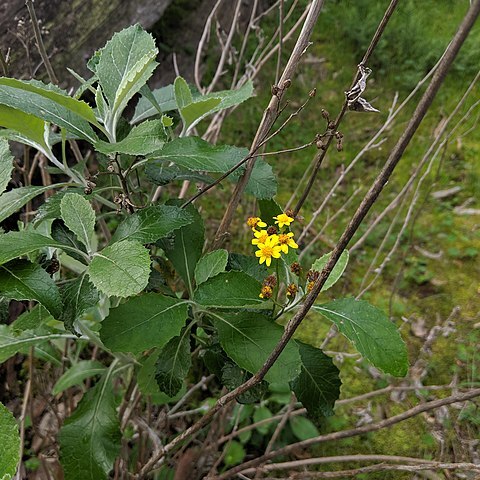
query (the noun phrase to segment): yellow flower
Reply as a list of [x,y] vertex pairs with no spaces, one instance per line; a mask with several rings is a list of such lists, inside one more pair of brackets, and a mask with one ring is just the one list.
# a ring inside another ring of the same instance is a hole
[[294,220],[295,219],[291,217],[284,213],[281,214],[275,217],[272,217],[276,220],[275,223],[278,224],[279,228],[281,228],[286,225],[287,226],[289,226]]
[[266,230],[262,230],[258,231],[254,230],[254,234],[255,238],[250,242],[254,245],[256,245],[260,243],[265,243],[265,242],[269,236],[267,231]]
[[271,261],[272,257],[275,258],[280,258],[281,254],[280,255],[281,247],[277,245],[278,239],[276,235],[267,238],[264,243],[259,243],[257,246],[258,249],[255,253],[256,256],[259,257],[259,263],[261,264],[265,262],[268,267],[271,265]]
[[299,247],[293,239],[294,233],[290,232],[286,234],[279,234],[278,237],[278,242],[281,248],[281,251],[286,254],[288,253],[288,247],[295,249]]
[[267,224],[260,219],[262,218],[256,217],[249,217],[247,220],[247,225],[254,230],[258,227],[262,227],[261,228],[267,227]]

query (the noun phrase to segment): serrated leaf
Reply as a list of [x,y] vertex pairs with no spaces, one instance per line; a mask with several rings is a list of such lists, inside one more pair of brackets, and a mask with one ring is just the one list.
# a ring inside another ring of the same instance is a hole
[[43,187],[37,186],[20,187],[4,193],[0,197],[0,222],[4,220],[21,208],[32,199],[40,194],[57,187],[63,186],[65,184],[58,184]]
[[76,279],[66,284],[61,290],[61,294],[64,307],[59,319],[64,323],[66,329],[75,333],[74,326],[74,321],[78,318],[88,309],[96,305],[100,301],[100,296],[98,291],[93,284],[89,282],[86,274],[82,274]]
[[[339,280],[347,266],[349,259],[349,252],[346,250],[344,250],[340,257],[338,261],[331,272],[327,280],[323,286],[321,290],[322,292],[328,290],[332,286]],[[312,265],[311,269],[316,271],[321,272],[330,259],[332,251],[329,253],[324,255],[315,261]]]
[[319,432],[315,425],[311,421],[304,417],[300,416],[292,416],[289,420],[290,426],[295,437],[300,441],[306,440],[312,438],[319,436]]
[[232,107],[237,105],[243,102],[249,98],[253,96],[253,84],[251,80],[248,80],[243,86],[236,90],[226,90],[214,92],[210,93],[206,95],[194,94],[192,100],[197,101],[200,99],[219,98],[221,101],[219,105],[209,113],[212,113]]
[[277,216],[283,212],[282,208],[279,205],[275,200],[271,199],[259,199],[258,203],[260,211],[260,215],[263,221],[264,221],[269,225],[273,225],[273,217]]
[[27,330],[34,330],[40,327],[50,320],[53,320],[53,318],[46,308],[39,304],[38,304],[30,310],[23,313],[10,325],[10,330],[13,332],[21,332]]
[[173,338],[161,349],[156,364],[156,372],[155,377],[160,390],[170,397],[175,396],[181,389],[185,378],[191,366],[190,339],[188,331],[184,331],[181,335]]
[[0,265],[21,256],[45,247],[63,248],[67,250],[72,248],[63,245],[48,237],[28,231],[23,231],[19,232],[13,231],[0,235]]
[[[230,390],[233,390],[248,380],[252,375],[241,368],[229,359],[225,357],[221,371],[221,383]],[[236,401],[241,404],[250,404],[258,402],[264,395],[266,393],[268,384],[264,381],[263,381],[237,396]]]
[[186,392],[185,382],[179,392],[174,397],[170,397],[162,392],[161,392],[155,379],[156,363],[158,356],[158,351],[155,350],[154,352],[140,360],[141,365],[137,375],[137,383],[142,394],[150,397],[151,402],[156,405],[162,405],[175,402],[179,400]]
[[30,311],[23,312],[14,322],[10,324],[10,330],[13,332],[21,332],[25,330],[34,330],[39,327],[40,327],[50,320],[53,320],[53,318],[50,314],[46,308],[39,304],[33,307]]
[[[284,331],[282,327],[257,314],[246,312],[236,314],[217,312],[212,315],[222,347],[230,358],[242,368],[252,373],[256,373],[263,365],[281,338]],[[272,367],[265,376],[265,380],[271,383],[277,383],[289,381],[296,377],[300,370],[300,357],[297,345],[291,340]]]
[[270,199],[277,194],[277,181],[272,168],[268,163],[261,159],[257,159],[246,187],[245,192],[250,194],[259,199]]
[[120,153],[145,156],[161,149],[166,141],[166,137],[163,126],[160,120],[148,120],[134,127],[124,139],[116,143],[109,143],[101,140],[96,143],[95,149],[105,154]]
[[143,244],[152,243],[165,236],[177,229],[190,224],[193,220],[192,214],[187,211],[176,206],[161,205],[159,206],[153,206],[142,209],[129,216],[119,225],[111,239],[111,244],[123,240],[134,240]]
[[300,375],[290,384],[297,398],[307,409],[308,414],[314,421],[319,422],[326,416],[332,416],[335,402],[339,397],[341,382],[339,376],[339,370],[333,363],[332,359],[326,355],[319,349],[302,342],[297,341],[302,362]]
[[[165,113],[176,109],[177,107],[174,94],[174,85],[168,85],[168,86],[157,89],[151,92],[162,113]],[[142,95],[137,104],[134,114],[130,123],[132,124],[136,124],[152,116],[157,115],[160,113],[156,107],[152,103],[146,95]]]
[[[177,273],[178,273],[191,293],[193,292],[195,267],[202,254],[204,242],[204,229],[203,220],[193,205],[189,205],[185,210],[192,216],[193,222],[177,230],[168,238],[160,241],[159,244],[164,250],[167,257],[173,264]],[[181,201],[172,202],[180,205]]]
[[10,180],[13,168],[13,162],[14,158],[10,151],[8,142],[6,139],[0,138],[0,195],[4,192]]
[[386,373],[399,377],[405,376],[408,370],[408,359],[406,346],[396,327],[383,312],[365,301],[352,298],[346,298],[333,301],[326,304],[313,306],[314,309],[336,324],[338,330],[350,340],[358,351],[373,365]]
[[255,279],[261,283],[268,275],[268,270],[265,264],[259,264],[259,263],[256,257],[235,253],[230,253],[227,268],[229,270],[241,271],[247,274]]
[[225,172],[242,160],[248,155],[248,149],[225,145],[215,146],[197,137],[185,137],[178,138],[166,144],[158,154],[158,158],[172,162],[177,165],[196,171],[221,172]]
[[182,300],[155,293],[148,293],[131,299],[110,310],[109,314],[102,323],[100,336],[105,346],[114,352],[129,352],[137,354],[154,347],[162,347],[171,339],[179,334],[187,319],[188,305]]
[[60,208],[62,217],[66,225],[87,248],[91,252],[90,241],[94,234],[95,218],[95,213],[89,201],[80,195],[75,193],[67,193],[61,200]]
[[202,305],[220,308],[226,308],[248,306],[259,306],[265,303],[259,296],[261,289],[261,284],[250,276],[243,272],[233,271],[221,273],[210,279],[198,287],[194,297],[195,301]]
[[37,228],[39,224],[45,220],[52,219],[59,219],[61,216],[60,206],[63,196],[68,193],[75,193],[82,194],[84,189],[77,188],[72,188],[67,191],[60,191],[51,196],[43,203],[39,207],[33,221],[35,228]]
[[228,258],[228,253],[225,249],[220,249],[209,253],[200,258],[196,266],[195,271],[195,281],[197,286],[220,273],[224,271],[227,264]]
[[134,241],[124,240],[107,247],[100,252],[94,254],[92,261],[88,269],[88,273],[93,284],[101,291],[109,296],[126,297],[140,293],[147,285],[150,272],[150,260],[149,251],[138,242]]
[[154,60],[158,51],[151,35],[144,31],[138,23],[115,34],[105,47],[96,53],[95,60],[92,64],[110,108],[109,130],[114,136],[118,119],[130,99],[141,89],[153,72],[157,64]]
[[62,302],[58,288],[53,280],[50,276],[40,265],[32,263],[26,260],[16,260],[0,266],[0,291],[3,296],[10,299],[21,300],[35,300],[42,304],[55,318],[59,319],[62,309]]
[[174,85],[174,90],[175,102],[179,110],[184,108],[188,105],[193,102],[193,99],[191,91],[187,83],[181,76],[175,78]]
[[11,480],[15,474],[19,460],[20,444],[20,439],[17,421],[10,411],[0,402],[0,478],[3,480]]
[[93,110],[86,102],[71,97],[67,92],[52,84],[45,84],[41,81],[35,80],[24,81],[11,78],[0,78],[0,89],[5,86],[17,89],[18,91],[17,95],[22,95],[21,91],[34,93],[52,101],[91,123],[97,125]]
[[192,128],[200,122],[204,118],[211,113],[221,103],[221,99],[217,98],[211,98],[194,102],[193,102],[184,107],[179,110],[183,123],[183,130],[186,131]]
[[[87,255],[87,251],[85,246],[71,230],[65,225],[64,221],[60,219],[57,219],[53,221],[51,229],[51,235],[53,239],[62,244],[67,245],[80,251]],[[71,257],[87,266],[88,263],[84,255],[79,254],[74,251],[69,251],[68,253]]]
[[187,180],[206,184],[214,182],[214,178],[208,175],[188,170],[188,169],[180,167],[161,160],[151,160],[146,164],[145,171],[149,181],[150,181],[156,185],[166,185],[174,181],[182,181]]
[[32,81],[28,82],[12,79],[0,78],[0,103],[57,125],[63,128],[77,136],[94,144],[98,138],[88,121],[77,113],[78,110],[88,115],[90,110],[93,117],[89,121],[96,124],[96,122],[93,112],[88,105],[67,95],[66,93],[60,94],[61,90],[37,81]]
[[81,360],[65,371],[63,375],[56,382],[52,390],[52,394],[56,395],[73,386],[82,384],[84,380],[105,373],[106,367],[100,362],[93,360]]
[[121,438],[120,425],[117,415],[113,384],[110,376],[107,375],[86,393],[71,416],[65,420],[64,424],[59,433],[60,455],[60,461],[64,470],[65,478],[72,480],[106,480],[120,451]]
[[36,334],[31,331],[26,331],[16,336],[6,325],[0,325],[0,363],[2,363],[22,349],[32,346],[37,345],[50,340],[70,338],[76,338],[72,335],[62,334],[54,334],[50,333],[46,334]]

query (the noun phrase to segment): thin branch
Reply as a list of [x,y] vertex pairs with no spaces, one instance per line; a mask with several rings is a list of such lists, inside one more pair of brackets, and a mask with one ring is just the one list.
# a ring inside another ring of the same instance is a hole
[[[357,454],[355,455],[330,456],[315,458],[311,458],[299,460],[268,464],[260,468],[264,472],[269,472],[277,470],[283,470],[299,468],[303,468],[307,466],[335,463],[366,462],[371,462],[369,461],[411,464],[418,466],[434,468],[436,469],[449,468],[443,465],[450,465],[452,469],[461,469],[473,471],[480,471],[480,465],[472,463],[447,463],[431,460],[427,460],[419,458],[389,455],[371,454]],[[255,473],[256,468],[251,468],[241,472],[245,475]]]
[[290,454],[298,450],[329,441],[335,441],[360,435],[370,432],[381,430],[425,412],[453,403],[466,401],[474,398],[480,396],[480,388],[478,389],[473,389],[467,392],[428,402],[418,405],[402,413],[375,423],[347,430],[340,431],[318,436],[313,438],[295,443],[279,449],[270,453],[246,462],[231,469],[219,476],[218,480],[225,480],[232,477],[238,473],[242,473],[249,468],[261,465],[278,456]]
[[[360,65],[366,65],[372,53],[385,30],[389,20],[393,13],[398,3],[398,0],[391,0],[390,4],[385,12],[383,17],[379,24],[375,33],[364,55]],[[297,215],[307,198],[315,182],[316,177],[319,171],[328,150],[332,142],[333,137],[329,136],[323,150],[316,155],[314,162],[315,166],[306,188],[296,206],[294,210],[295,217]],[[341,110],[334,122],[331,129],[337,131],[340,124],[347,110],[348,99],[346,98]],[[351,86],[352,89],[359,77],[359,72],[357,71]]]
[[51,83],[58,84],[58,80],[51,64],[43,42],[40,30],[38,21],[33,4],[33,0],[26,0],[25,4],[28,10],[32,23],[34,34],[39,52],[48,74]]
[[[310,38],[319,15],[325,0],[317,0],[312,3],[301,32],[281,77],[278,85],[265,111],[252,144],[250,151],[254,152],[258,149],[258,144],[263,141],[272,127],[276,119],[280,104],[284,94],[289,85],[299,63],[301,58],[309,44]],[[245,172],[239,180],[235,188],[230,201],[227,207],[215,237],[213,248],[217,248],[223,241],[228,230],[241,197],[249,179],[255,163],[255,159],[251,159],[248,163]]]

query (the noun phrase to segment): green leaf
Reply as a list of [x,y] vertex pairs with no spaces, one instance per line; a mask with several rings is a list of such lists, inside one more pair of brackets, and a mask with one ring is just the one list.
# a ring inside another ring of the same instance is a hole
[[0,138],[0,195],[4,192],[10,180],[13,168],[13,162],[14,158],[11,154],[8,141],[6,139]]
[[84,380],[92,377],[98,375],[105,373],[106,367],[98,361],[92,360],[81,360],[68,369],[57,381],[52,390],[52,394],[56,395],[73,386],[82,384]]
[[262,305],[265,303],[259,296],[261,289],[261,284],[253,278],[245,273],[234,271],[221,273],[210,279],[198,287],[195,293],[195,301],[202,305],[220,308],[239,307],[245,306]]
[[17,421],[10,411],[0,402],[0,475],[2,480],[11,480],[15,474],[20,458],[19,459],[20,445],[20,439]]
[[95,213],[89,201],[79,194],[73,193],[67,193],[62,197],[60,206],[62,218],[69,229],[76,234],[77,238],[86,246],[88,251],[91,251],[90,241],[94,234],[95,218]]
[[130,99],[141,89],[153,72],[157,64],[154,60],[158,52],[152,36],[146,32],[138,24],[129,27],[115,34],[109,42],[96,54],[95,69],[100,84],[111,111],[111,121],[109,129],[111,133],[115,133],[117,120]]
[[[204,229],[203,220],[193,205],[189,205],[185,210],[192,216],[193,222],[175,231],[171,237],[160,241],[160,245],[164,250],[167,257],[173,264],[177,272],[183,280],[189,291],[192,293],[194,284],[194,273],[196,265],[202,254],[204,242]],[[174,202],[181,204],[181,202]]]
[[204,118],[211,113],[214,109],[220,105],[222,99],[216,98],[211,98],[202,100],[191,103],[184,107],[179,110],[183,122],[183,126],[184,132],[192,128],[200,122]]
[[88,279],[86,274],[83,274],[74,280],[65,284],[61,291],[62,298],[64,307],[61,315],[59,319],[64,323],[66,329],[74,333],[74,321],[78,318],[88,309],[96,305],[100,301],[100,296],[98,291]]
[[44,153],[49,152],[50,147],[45,140],[45,121],[35,116],[7,106],[0,104],[0,126],[10,130],[6,132],[2,130],[1,134],[6,133],[8,138],[31,146]]
[[228,253],[225,249],[220,249],[209,253],[200,258],[196,266],[195,271],[195,280],[197,286],[220,273],[224,271],[228,260]]
[[259,199],[270,199],[277,194],[277,181],[271,166],[263,160],[257,159],[246,187],[245,192],[250,194]]
[[197,137],[185,137],[178,138],[166,144],[158,154],[158,157],[165,160],[194,171],[225,172],[242,160],[248,155],[248,149],[223,145],[219,146],[215,146]]
[[219,105],[209,113],[212,113],[232,107],[237,105],[243,102],[252,96],[254,92],[253,89],[253,84],[251,80],[248,80],[243,86],[236,90],[228,90],[213,92],[206,95],[202,95],[198,94],[193,96],[193,100],[197,101],[200,99],[218,98],[221,100]]
[[315,425],[311,421],[304,417],[300,416],[294,416],[289,418],[289,422],[293,433],[297,439],[301,441],[305,440],[319,436],[319,432]]
[[178,110],[182,109],[194,101],[189,87],[187,83],[183,78],[179,76],[175,79],[174,84],[174,92],[175,100]]
[[258,281],[261,282],[268,276],[268,270],[265,264],[259,264],[259,263],[256,257],[235,253],[230,253],[227,268],[229,270],[242,271],[244,272]]
[[67,92],[52,84],[47,85],[37,80],[24,81],[11,78],[0,78],[0,90],[5,86],[7,86],[18,90],[17,95],[21,96],[23,91],[37,94],[58,104],[75,114],[93,124],[98,125],[92,108],[86,102],[71,97]]
[[141,365],[137,375],[137,383],[142,394],[150,397],[152,403],[156,405],[162,405],[175,402],[179,400],[186,392],[185,382],[179,392],[174,397],[170,397],[164,393],[161,392],[155,379],[156,363],[158,356],[158,351],[155,351],[140,361]]
[[88,269],[89,276],[94,285],[101,291],[109,296],[126,297],[140,293],[147,285],[150,272],[150,260],[149,251],[138,242],[125,240],[114,244],[105,248],[101,252],[95,253],[92,261]]
[[188,307],[185,301],[155,293],[148,293],[131,299],[110,310],[108,317],[102,323],[100,336],[105,346],[114,352],[129,352],[137,354],[150,348],[163,346],[171,339],[179,334],[187,319]]
[[283,213],[282,209],[276,201],[272,199],[259,199],[258,203],[260,211],[260,215],[263,221],[264,221],[269,225],[273,225],[274,223],[273,217]]
[[227,467],[233,466],[241,463],[245,457],[246,452],[242,444],[234,440],[234,441],[229,442],[225,448],[225,452],[224,463]]
[[62,197],[68,193],[75,193],[82,194],[84,189],[78,188],[71,188],[66,191],[61,191],[57,192],[53,195],[47,198],[45,202],[40,205],[34,218],[33,223],[36,229],[43,221],[50,219],[59,219],[61,216],[60,208]]
[[193,221],[193,215],[187,211],[176,206],[159,205],[161,206],[153,206],[142,209],[133,214],[128,216],[117,228],[111,240],[111,244],[123,240],[134,240],[144,244],[154,242],[167,235],[173,231],[189,224]]
[[17,211],[30,201],[32,199],[40,194],[57,187],[63,186],[63,184],[57,184],[43,187],[37,186],[20,187],[4,193],[0,197],[0,222],[4,220]]
[[101,140],[96,143],[95,149],[105,154],[118,153],[133,155],[145,156],[161,149],[166,141],[166,136],[164,132],[164,128],[160,120],[151,120],[144,122],[137,126],[133,127],[127,136],[117,143],[109,143]]
[[27,231],[16,232],[16,230],[5,234],[0,234],[0,265],[16,258],[44,247],[69,248],[60,244],[48,237],[35,233]]
[[[28,114],[33,115],[41,119],[55,124],[63,128],[75,135],[93,144],[97,140],[97,136],[88,122],[76,112],[81,111],[87,115],[89,110],[93,113],[88,105],[69,96],[64,92],[60,95],[60,89],[45,85],[37,81],[26,82],[14,79],[0,78],[0,103]],[[95,116],[89,120],[96,124]],[[72,110],[73,107],[76,111]]]
[[213,177],[203,173],[194,172],[182,167],[165,162],[161,160],[155,160],[147,162],[145,172],[149,181],[156,185],[166,185],[174,181],[182,181],[186,180],[201,183],[211,183],[215,181]]
[[[248,380],[252,375],[241,368],[225,356],[221,370],[221,383],[230,390],[233,390]],[[236,399],[237,402],[241,404],[248,404],[257,403],[264,395],[266,393],[268,384],[263,381],[239,395]]]
[[68,255],[87,266],[88,263],[86,259],[87,251],[85,246],[69,228],[65,225],[64,221],[60,219],[57,219],[53,221],[51,229],[51,234],[52,238],[61,244],[69,246],[75,249],[84,253],[86,255],[83,255],[72,250],[68,252]]
[[26,260],[16,260],[0,266],[0,291],[3,296],[10,299],[21,300],[35,300],[42,304],[55,318],[59,318],[62,310],[62,302],[58,288],[53,280],[50,276],[40,265],[32,263]]
[[67,418],[59,433],[60,455],[60,460],[64,470],[65,478],[72,480],[106,480],[113,466],[115,459],[120,452],[121,437],[120,426],[117,416],[113,382],[111,381],[111,377],[107,375],[86,393],[71,416]]
[[399,377],[405,376],[408,370],[408,359],[406,347],[396,327],[382,311],[362,300],[358,301],[353,298],[336,300],[322,305],[315,305],[313,308],[331,321],[335,323],[339,331],[349,339],[363,356],[376,367],[388,374]]
[[76,338],[72,335],[60,334],[36,334],[30,331],[23,332],[19,335],[14,335],[8,327],[0,324],[0,363],[2,363],[22,349],[28,347],[37,345],[46,341],[65,338]]
[[333,363],[332,359],[326,355],[319,349],[302,342],[297,341],[302,361],[300,375],[290,384],[297,398],[307,409],[308,414],[314,421],[319,422],[326,416],[332,416],[335,402],[339,397],[341,382],[339,376],[339,370]]
[[[162,114],[176,109],[177,107],[174,94],[174,85],[169,85],[155,90],[151,92],[161,110]],[[146,95],[142,95],[138,102],[130,124],[136,124],[152,116],[160,114],[158,110],[147,97]]]
[[[265,406],[260,406],[255,409],[253,419],[254,423],[260,422],[260,421],[272,418],[272,414],[270,410]],[[260,434],[265,435],[270,431],[273,422],[265,424],[256,427],[256,429]]]
[[21,332],[27,330],[34,330],[43,325],[47,322],[54,319],[50,314],[42,305],[38,304],[30,310],[23,313],[10,325],[10,330],[13,332]]
[[[322,292],[328,290],[332,286],[339,280],[347,266],[349,259],[349,254],[347,250],[344,250],[340,257],[338,261],[331,272],[327,280],[321,290]],[[321,272],[330,259],[332,252],[324,255],[315,261],[312,265],[311,269],[316,271]]]
[[[227,355],[240,366],[251,373],[256,373],[263,365],[281,338],[284,331],[282,327],[257,314],[246,312],[236,314],[228,313],[211,313],[217,328],[220,342]],[[300,368],[300,357],[297,345],[291,340],[272,367],[265,376],[265,380],[271,383],[277,383],[289,381],[298,375]]]
[[156,363],[156,372],[155,377],[160,390],[170,397],[175,396],[181,389],[185,378],[191,366],[190,340],[189,331],[185,329],[182,334],[171,339],[161,350]]

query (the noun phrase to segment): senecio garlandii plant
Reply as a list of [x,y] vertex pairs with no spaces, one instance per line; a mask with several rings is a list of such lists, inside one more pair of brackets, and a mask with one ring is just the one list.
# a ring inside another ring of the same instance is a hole
[[[32,218],[17,222],[18,230],[0,233],[0,298],[28,301],[31,308],[10,325],[0,324],[0,361],[49,343],[59,358],[65,350],[68,367],[53,389],[56,396],[89,378],[91,384],[73,412],[65,420],[58,437],[65,478],[107,479],[119,453],[126,426],[120,422],[119,392],[130,383],[154,406],[176,402],[185,394],[187,382],[196,383],[204,375],[214,374],[218,383],[231,390],[249,380],[263,365],[282,337],[284,316],[298,308],[330,257],[327,253],[308,266],[299,265],[294,231],[299,219],[275,203],[276,183],[272,168],[259,157],[245,191],[257,198],[260,212],[252,212],[245,227],[251,234],[243,254],[220,249],[208,251],[204,225],[209,213],[182,199],[166,197],[171,183],[189,181],[207,184],[248,157],[248,149],[225,145],[213,145],[194,135],[195,127],[210,114],[238,105],[253,95],[251,82],[234,91],[221,91],[202,95],[179,76],[172,85],[151,91],[146,83],[156,67],[157,50],[151,36],[136,25],[119,32],[87,62],[92,76],[87,80],[74,73],[81,86],[72,96],[54,85],[8,78],[0,78],[0,221],[5,221],[44,192],[54,192]],[[331,414],[340,390],[339,370],[319,347],[291,339],[260,384],[236,397],[242,403],[258,403],[273,383],[292,390],[314,423]],[[397,330],[385,314],[364,301],[346,298],[313,305],[313,310],[332,322],[368,361],[386,373],[402,377],[407,371],[407,350]],[[5,192],[14,167],[8,140],[29,145],[50,162],[49,174],[63,181],[42,186],[22,185]],[[96,153],[95,158],[67,162],[67,145],[78,140],[87,142]],[[349,260],[345,251],[321,291],[327,290],[340,278]],[[12,445],[19,441],[10,417],[2,414],[2,431],[10,432]],[[105,352],[94,360],[81,360],[81,354],[90,344]],[[140,97],[128,119],[123,113],[137,93]],[[13,475],[18,458],[14,447],[7,473]],[[242,164],[229,179],[238,179]],[[39,356],[50,362],[53,354]]]

